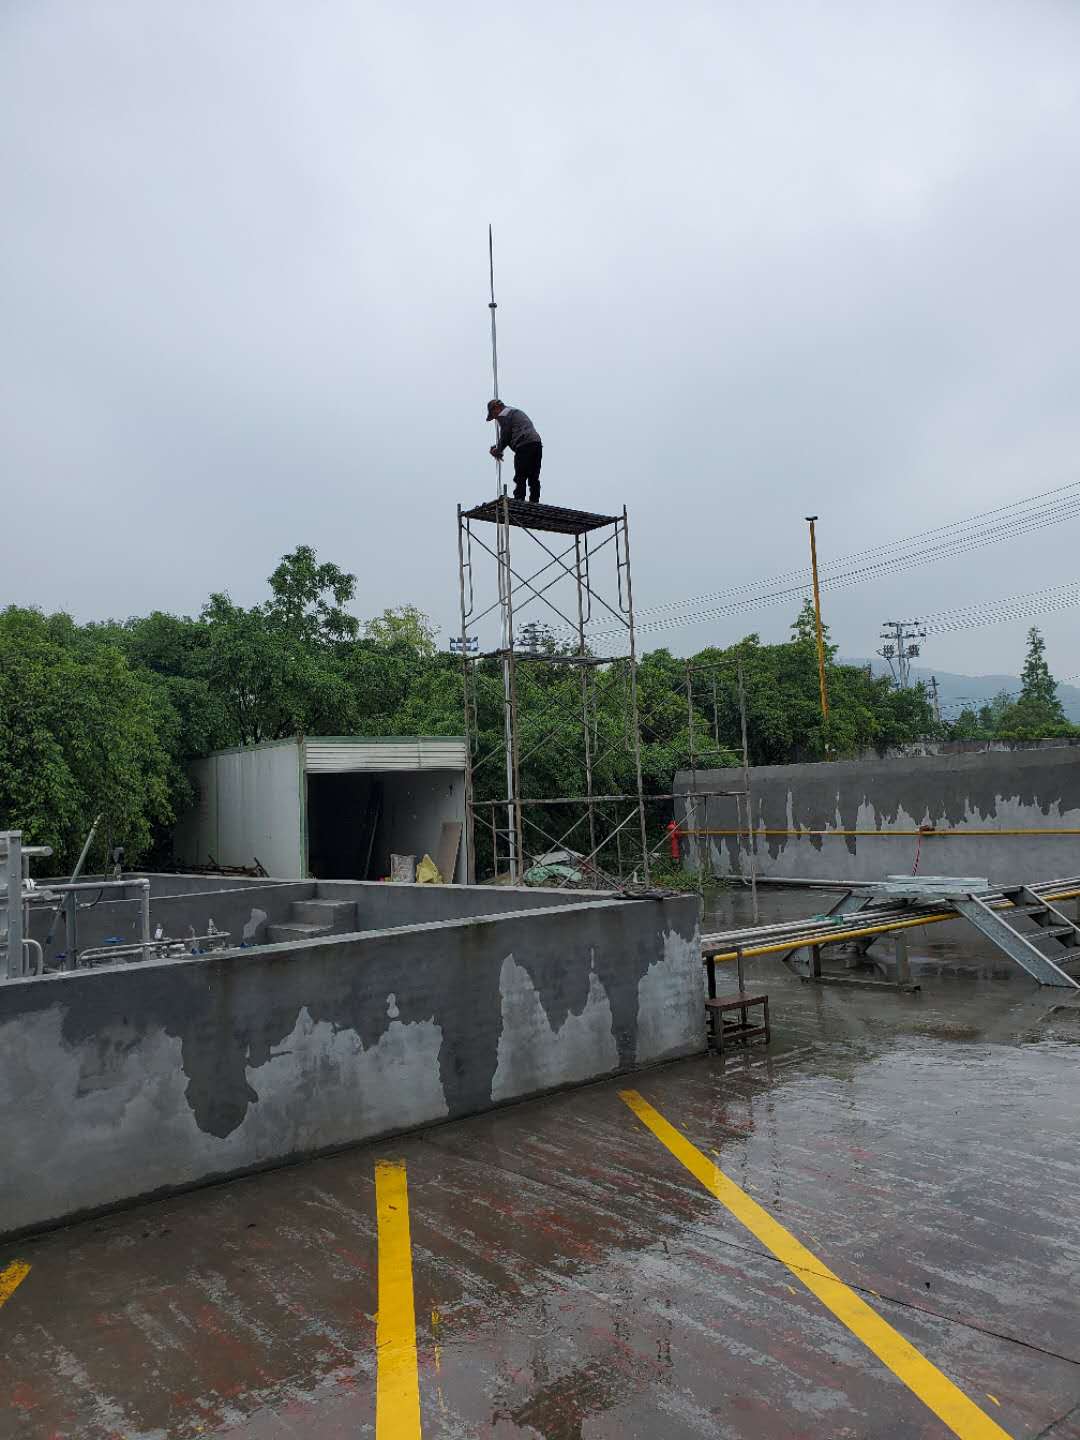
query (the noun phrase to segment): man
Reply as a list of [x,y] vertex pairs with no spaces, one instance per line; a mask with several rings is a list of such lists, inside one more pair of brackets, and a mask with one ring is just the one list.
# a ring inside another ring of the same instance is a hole
[[499,436],[497,443],[490,448],[490,455],[501,460],[504,452],[508,447],[514,454],[514,499],[525,500],[527,485],[529,502],[538,503],[540,496],[540,474],[542,458],[542,442],[529,417],[520,409],[507,407],[497,398],[488,403],[487,420],[497,420]]

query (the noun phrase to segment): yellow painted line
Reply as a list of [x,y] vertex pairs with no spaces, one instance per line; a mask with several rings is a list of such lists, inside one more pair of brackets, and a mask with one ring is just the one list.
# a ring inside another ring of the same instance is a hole
[[867,1304],[676,1129],[635,1090],[619,1092],[625,1103],[671,1154],[765,1246],[961,1440],[1009,1440],[1007,1433]]
[[25,1262],[17,1260],[8,1264],[4,1269],[0,1270],[0,1306],[4,1305],[11,1297],[30,1272],[31,1266]]
[[378,1303],[376,1337],[377,1365],[376,1410],[376,1440],[419,1440],[421,1432],[415,1314],[406,1169],[403,1161],[383,1160],[376,1162],[375,1174],[378,1233]]

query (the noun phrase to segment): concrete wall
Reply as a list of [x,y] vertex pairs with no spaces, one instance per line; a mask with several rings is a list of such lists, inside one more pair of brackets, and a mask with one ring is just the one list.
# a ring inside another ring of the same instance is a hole
[[286,878],[301,878],[303,861],[300,742],[291,739],[247,749],[221,751],[193,762],[188,771],[198,791],[196,803],[174,831],[174,848],[179,866],[208,864],[212,859],[221,865],[251,866],[257,858],[270,875]]
[[704,1025],[696,898],[659,901],[603,901],[202,957],[9,982],[0,989],[0,1232],[15,1234],[139,1197],[184,1187],[491,1107],[514,1099],[704,1049]]
[[[918,873],[988,877],[994,883],[1080,875],[1080,835],[1060,832],[1080,828],[1080,747],[1055,747],[753,768],[751,774],[754,826],[758,834],[758,873],[780,877],[879,879],[886,874],[911,874],[918,850]],[[683,864],[696,869],[699,842],[705,862],[718,875],[746,873],[746,842],[729,833],[682,839]],[[701,799],[688,823],[685,802],[676,802],[676,817],[690,828],[731,832],[739,826],[735,799]],[[734,771],[698,771],[697,788],[702,791],[731,785]],[[676,776],[676,791],[690,789],[689,772]],[[830,831],[824,836],[791,836],[784,831]],[[920,837],[910,832],[931,824],[939,833]]]
[[320,881],[317,885],[317,898],[353,900],[357,906],[358,928],[363,930],[512,913],[608,898],[606,892],[577,892],[504,886],[448,886],[387,884],[382,882]]
[[[293,901],[317,898],[354,901],[357,906],[355,929],[366,930],[547,908],[581,900],[608,898],[601,892],[573,892],[490,886],[428,886],[349,881],[271,881],[227,876],[151,875],[151,926],[162,925],[168,938],[179,939],[206,934],[210,919],[236,943],[265,944],[267,925],[291,921]],[[81,892],[78,919],[78,949],[114,942],[129,943],[141,939],[141,900],[134,884],[123,891]],[[33,910],[29,935],[43,943],[51,920],[51,907]],[[49,953],[50,960],[68,949],[65,921],[61,917]]]
[[968,740],[922,740],[889,747],[883,751],[869,751],[854,758],[873,760],[880,758],[905,758],[924,755],[951,755],[985,753],[1014,753],[1022,751],[1055,749],[1080,747],[1080,737],[1067,737],[1021,740],[974,739]]
[[[238,882],[230,878],[155,876],[151,878],[151,927],[161,924],[168,938],[185,939],[191,934],[206,935],[211,918],[218,929],[228,933],[233,943],[262,944],[266,939],[266,925],[289,921],[293,901],[315,898],[316,882]],[[79,950],[112,942],[129,943],[141,940],[141,899],[134,885],[123,892],[104,891],[95,905],[93,891],[81,892],[77,924],[77,941]],[[51,921],[51,907],[44,911],[34,907],[29,935],[43,943]],[[52,959],[68,948],[65,920],[61,917],[47,958]],[[176,882],[182,879],[188,882],[181,889]]]

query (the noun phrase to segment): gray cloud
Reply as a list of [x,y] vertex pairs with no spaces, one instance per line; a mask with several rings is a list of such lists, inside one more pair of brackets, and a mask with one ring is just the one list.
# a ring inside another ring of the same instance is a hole
[[[453,509],[492,490],[483,407],[490,389],[485,224],[496,223],[502,387],[544,433],[546,497],[599,509],[627,502],[634,522],[636,595],[646,605],[777,573],[804,562],[806,509],[820,513],[822,554],[846,553],[1078,478],[1080,357],[1074,272],[1080,239],[1080,13],[1071,4],[1029,3],[569,5],[158,4],[121,0],[91,6],[12,0],[0,14],[0,305],[0,434],[7,484],[0,548],[5,600],[69,608],[82,617],[196,608],[212,588],[251,603],[280,553],[303,541],[358,574],[360,613],[412,600],[450,626],[457,606]],[[829,621],[846,654],[875,649],[878,622],[1051,584],[1078,573],[1077,523],[829,599]],[[926,662],[957,671],[1018,666],[1024,623],[935,639]],[[727,642],[750,627],[778,637],[790,616],[772,611],[664,637],[676,648]],[[1057,673],[1080,672],[1074,611],[1044,621]]]

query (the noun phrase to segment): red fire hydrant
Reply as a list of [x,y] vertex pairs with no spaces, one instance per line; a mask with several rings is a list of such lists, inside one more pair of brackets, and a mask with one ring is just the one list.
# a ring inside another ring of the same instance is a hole
[[666,827],[669,835],[670,855],[672,860],[677,862],[680,860],[679,831],[678,823],[673,820]]

